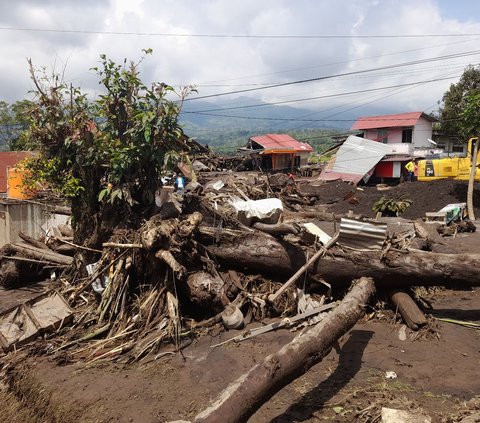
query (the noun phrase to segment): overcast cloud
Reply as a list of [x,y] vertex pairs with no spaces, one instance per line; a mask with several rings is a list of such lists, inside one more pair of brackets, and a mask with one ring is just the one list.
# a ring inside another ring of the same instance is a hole
[[[119,62],[125,58],[137,60],[143,48],[152,48],[154,54],[143,62],[141,68],[143,81],[163,81],[173,85],[197,84],[200,96],[236,90],[380,67],[452,54],[475,51],[479,45],[480,35],[467,37],[298,39],[173,37],[149,35],[117,35],[98,33],[39,32],[32,29],[143,33],[240,35],[343,35],[480,34],[480,11],[476,1],[390,0],[142,0],[66,0],[60,1],[24,0],[10,1],[0,0],[0,7],[0,99],[11,102],[26,98],[31,87],[26,59],[30,57],[37,66],[46,66],[65,73],[65,79],[93,94],[99,91],[98,80],[90,68],[96,65],[101,52]],[[269,89],[244,94],[222,97],[223,102],[230,106],[253,104],[259,101],[278,102],[387,87],[440,78],[452,78],[437,82],[293,103],[288,105],[327,111],[356,107],[362,115],[362,105],[372,103],[402,112],[416,110],[435,111],[437,102],[450,84],[458,79],[466,65],[480,63],[480,54],[463,57],[304,84]]]

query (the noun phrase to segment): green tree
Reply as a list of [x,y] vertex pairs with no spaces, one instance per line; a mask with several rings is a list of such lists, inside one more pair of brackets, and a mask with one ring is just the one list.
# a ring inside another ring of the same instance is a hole
[[26,100],[23,100],[10,104],[4,101],[0,101],[0,145],[3,150],[8,149],[11,151],[26,150],[30,148],[27,142],[28,136],[28,117],[26,113],[27,110],[30,105],[30,101]]
[[35,85],[35,100],[29,110],[30,126],[30,137],[37,141],[40,155],[25,164],[31,176],[30,184],[42,180],[48,182],[51,187],[71,199],[73,220],[76,242],[94,246],[103,241],[113,228],[121,226],[135,227],[153,212],[156,191],[162,171],[171,163],[187,152],[185,137],[178,122],[182,101],[191,89],[187,88],[178,93],[179,101],[167,100],[167,93],[175,93],[173,88],[163,83],[155,83],[149,88],[141,81],[138,71],[138,64],[125,62],[120,66],[102,54],[100,66],[94,68],[105,91],[91,103],[80,89],[65,85],[57,75],[47,76],[44,69],[35,69],[30,61],[30,73]]
[[440,108],[440,118],[441,130],[448,135],[456,136],[460,136],[465,140],[478,134],[472,132],[470,127],[466,125],[463,115],[468,97],[480,93],[480,67],[470,65],[464,71],[459,81],[455,84],[451,84],[449,90],[444,93]]

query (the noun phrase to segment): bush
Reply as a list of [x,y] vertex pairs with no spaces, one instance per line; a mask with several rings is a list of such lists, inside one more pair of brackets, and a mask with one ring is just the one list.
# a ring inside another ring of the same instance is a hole
[[403,213],[412,204],[412,200],[405,198],[405,195],[401,195],[395,199],[383,196],[373,204],[372,209],[375,213],[381,212],[383,216],[397,216]]

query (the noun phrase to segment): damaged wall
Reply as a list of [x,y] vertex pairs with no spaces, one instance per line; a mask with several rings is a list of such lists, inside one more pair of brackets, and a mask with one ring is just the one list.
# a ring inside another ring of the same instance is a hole
[[34,238],[38,238],[45,235],[48,228],[67,223],[69,216],[51,213],[48,206],[36,203],[21,201],[4,200],[0,202],[0,248],[8,243],[12,243],[20,241],[18,234],[20,231]]

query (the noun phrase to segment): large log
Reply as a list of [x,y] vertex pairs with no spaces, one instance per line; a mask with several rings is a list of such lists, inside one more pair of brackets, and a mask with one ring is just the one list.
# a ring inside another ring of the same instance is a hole
[[383,258],[380,251],[343,251],[337,247],[330,250],[317,264],[314,272],[328,281],[346,283],[354,277],[368,276],[375,279],[377,286],[404,287],[419,285],[428,286],[447,286],[457,285],[480,286],[480,269],[478,265],[480,258],[480,254],[448,254],[420,251],[402,251],[390,250]]
[[[301,267],[305,260],[305,256],[301,250],[281,241],[270,235],[265,233],[256,231],[252,233],[246,233],[242,231],[236,231],[228,230],[228,237],[220,239],[218,243],[207,247],[209,252],[226,263],[240,269],[245,268],[256,271],[274,273],[281,273],[290,272],[297,267]],[[222,232],[215,232],[210,236],[222,237]],[[200,233],[207,234],[206,228],[200,228]]]
[[194,418],[193,423],[236,423],[245,422],[267,401],[278,391],[303,374],[314,365],[320,362],[330,351],[340,337],[353,327],[363,314],[364,308],[369,299],[375,291],[373,280],[368,278],[361,278],[354,286],[337,308],[331,312],[318,324],[305,333],[299,335],[292,341],[277,352],[268,356],[263,360],[225,389],[209,407]]
[[[449,286],[455,285],[480,286],[480,254],[447,254],[413,250],[389,250],[386,254],[379,251],[367,251],[343,250],[339,247],[332,247],[317,263],[312,269],[312,272],[332,283],[348,285],[351,280],[363,276],[375,278],[377,286],[396,287],[406,287],[415,285],[434,286]],[[305,253],[290,244],[282,242],[266,234],[242,234],[237,236],[229,235],[229,240],[219,239],[216,244],[207,247],[208,251],[222,262],[231,266],[252,271],[259,271],[263,273],[291,275],[306,263]]]

